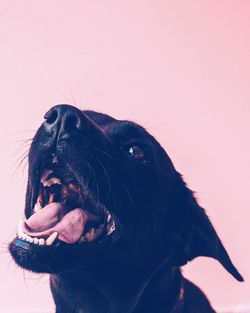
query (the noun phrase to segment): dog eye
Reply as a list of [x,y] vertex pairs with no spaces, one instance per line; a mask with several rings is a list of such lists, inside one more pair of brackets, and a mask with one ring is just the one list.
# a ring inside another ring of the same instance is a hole
[[142,148],[141,148],[138,146],[132,146],[128,148],[128,152],[131,157],[137,160],[143,161],[144,159],[145,161],[145,153]]

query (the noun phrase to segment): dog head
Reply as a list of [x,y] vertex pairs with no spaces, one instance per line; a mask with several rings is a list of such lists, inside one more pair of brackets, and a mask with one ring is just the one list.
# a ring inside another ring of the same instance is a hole
[[132,122],[119,120],[103,114],[91,111],[81,111],[69,105],[57,105],[46,113],[45,120],[34,137],[29,154],[29,168],[25,212],[25,220],[19,224],[17,237],[10,243],[10,251],[17,264],[26,269],[37,272],[57,273],[81,263],[82,268],[111,259],[123,259],[133,264],[142,264],[146,267],[153,268],[166,260],[172,266],[180,266],[199,256],[211,257],[217,260],[237,279],[242,281],[242,277],[235,268],[205,212],[198,204],[192,193],[185,184],[181,176],[175,169],[168,155],[158,142],[142,127]]

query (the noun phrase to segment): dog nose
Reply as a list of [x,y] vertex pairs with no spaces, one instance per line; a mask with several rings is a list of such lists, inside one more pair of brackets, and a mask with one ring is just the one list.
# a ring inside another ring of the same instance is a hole
[[44,116],[45,120],[44,125],[47,131],[48,131],[54,135],[53,137],[57,137],[57,140],[65,139],[69,139],[71,135],[76,132],[83,131],[85,127],[85,123],[83,113],[78,109],[70,105],[56,105],[49,110]]

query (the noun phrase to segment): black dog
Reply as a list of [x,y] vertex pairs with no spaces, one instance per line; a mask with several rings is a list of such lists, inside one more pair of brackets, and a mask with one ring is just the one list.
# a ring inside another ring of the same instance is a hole
[[187,187],[166,153],[159,143],[139,125],[128,121],[120,121],[106,115],[91,111],[81,111],[69,105],[59,105],[52,108],[45,116],[45,121],[39,129],[33,140],[29,155],[29,174],[26,199],[25,215],[26,219],[18,226],[18,236],[10,243],[10,252],[17,264],[31,271],[51,273],[51,286],[57,313],[166,313],[215,312],[202,292],[194,285],[182,276],[180,267],[198,256],[205,256],[215,258],[239,281],[243,280],[231,261],[204,210],[197,203],[192,193]]

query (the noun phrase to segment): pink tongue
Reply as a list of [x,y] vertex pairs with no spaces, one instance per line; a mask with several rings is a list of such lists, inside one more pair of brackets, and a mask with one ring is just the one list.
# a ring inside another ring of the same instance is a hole
[[55,225],[60,221],[63,216],[69,209],[65,204],[61,203],[51,203],[47,205],[43,208],[44,209],[38,211],[29,218],[26,222],[26,223],[32,231],[40,232],[43,231],[47,230]]
[[90,213],[79,208],[72,210],[67,213],[69,209],[65,204],[61,203],[50,203],[40,210],[34,214],[28,219],[24,225],[24,231],[29,235],[33,237],[46,237],[50,236],[54,232],[58,232],[58,239],[59,239],[67,243],[74,243],[78,241],[81,237],[83,233],[86,223],[88,219],[93,219],[94,216],[90,214]]

